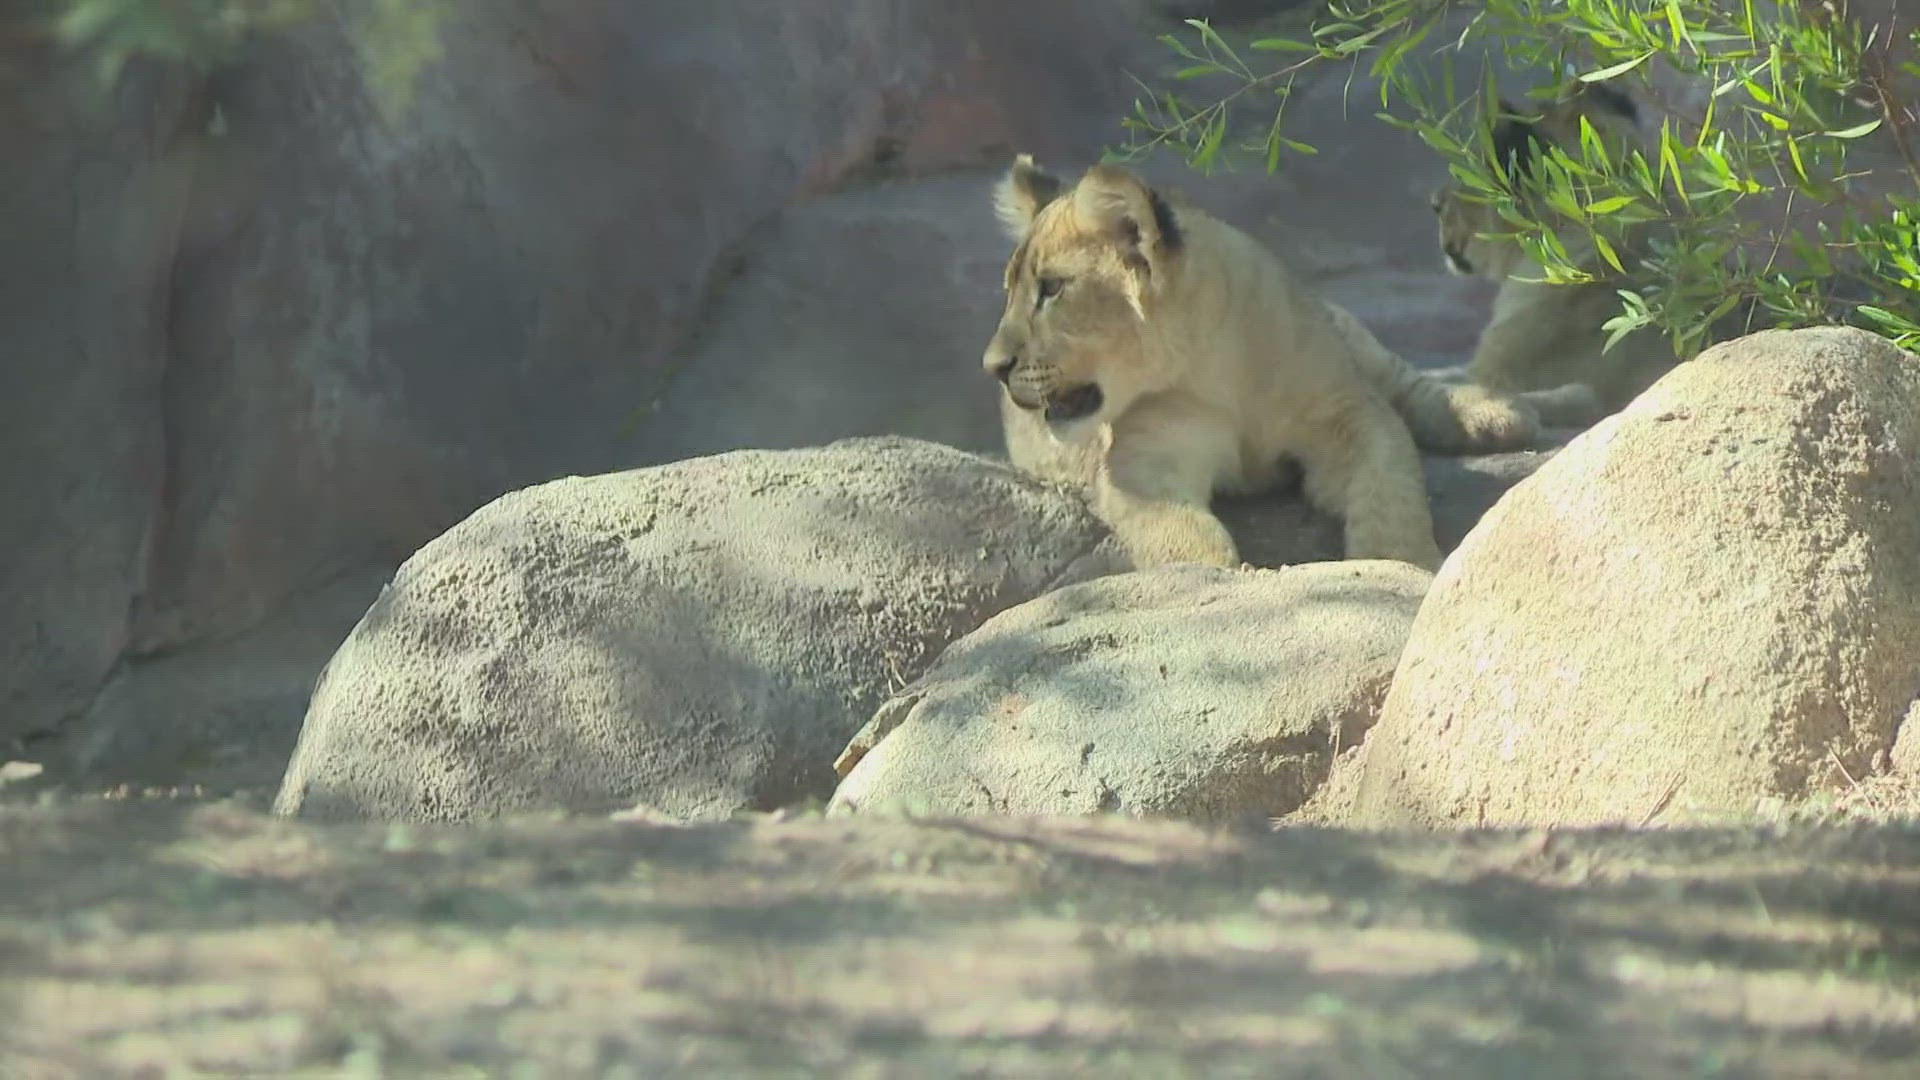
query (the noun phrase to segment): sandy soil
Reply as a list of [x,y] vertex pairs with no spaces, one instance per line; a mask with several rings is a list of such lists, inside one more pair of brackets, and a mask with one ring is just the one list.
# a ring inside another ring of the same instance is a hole
[[469,829],[287,823],[236,803],[58,797],[0,806],[0,1077],[245,1076],[672,1077],[676,1076],[1905,1077],[1920,1075],[1920,829],[1896,826],[1627,833],[1500,833],[1399,837],[1311,829],[1209,834],[1184,825],[1123,820],[761,818],[699,827],[547,818]]

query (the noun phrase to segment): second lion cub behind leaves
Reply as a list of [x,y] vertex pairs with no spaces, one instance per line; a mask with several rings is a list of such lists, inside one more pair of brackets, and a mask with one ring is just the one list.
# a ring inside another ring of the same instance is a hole
[[1233,541],[1209,507],[1214,493],[1256,491],[1274,483],[1283,457],[1300,462],[1307,498],[1344,521],[1347,558],[1393,558],[1432,570],[1439,561],[1417,447],[1447,452],[1491,452],[1525,447],[1537,436],[1539,407],[1560,415],[1594,410],[1592,391],[1578,384],[1507,397],[1426,377],[1385,348],[1350,313],[1306,293],[1280,260],[1252,237],[1190,206],[1176,206],[1124,168],[1097,165],[1070,189],[1023,154],[995,191],[996,209],[1018,244],[1005,269],[1007,305],[983,363],[1003,384],[1002,415],[1013,463],[1044,477],[1084,485],[1137,566],[1189,561],[1231,566],[1239,562]]

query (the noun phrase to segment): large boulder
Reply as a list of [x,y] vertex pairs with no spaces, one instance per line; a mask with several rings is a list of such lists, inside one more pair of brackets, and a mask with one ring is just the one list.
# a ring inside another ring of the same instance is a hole
[[1667,376],[1625,410],[1580,437],[1502,499],[1443,566],[1419,615],[1379,722],[1360,754],[1351,820],[1366,825],[1504,825],[1699,820],[1797,800],[1869,775],[1882,766],[1920,685],[1920,360],[1870,333],[1833,328],[1759,333],[1716,347]]
[[1101,812],[1177,816],[1210,823],[1269,818],[1295,809],[1319,786],[1339,745],[1356,741],[1373,721],[1430,576],[1410,565],[1383,561],[1343,561],[1264,571],[1231,571],[1187,564],[1109,577],[1059,590],[1003,613],[949,648],[916,684],[881,707],[840,758],[844,778],[832,801],[835,809],[908,809],[939,814],[1083,814]]
[[599,811],[635,805],[678,818],[716,818],[831,794],[834,756],[876,707],[946,645],[995,613],[1078,576],[1108,570],[1104,530],[1079,501],[994,463],[933,444],[890,438],[846,441],[811,451],[743,451],[648,469],[551,482],[497,499],[410,558],[331,661],[320,681],[276,804],[282,814],[461,820],[531,807]]

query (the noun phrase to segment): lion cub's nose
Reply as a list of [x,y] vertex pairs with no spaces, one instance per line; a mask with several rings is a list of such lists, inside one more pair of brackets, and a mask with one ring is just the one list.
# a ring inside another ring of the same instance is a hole
[[1008,382],[1012,371],[1016,364],[1018,357],[1008,357],[989,366],[990,373],[999,381],[1004,384]]

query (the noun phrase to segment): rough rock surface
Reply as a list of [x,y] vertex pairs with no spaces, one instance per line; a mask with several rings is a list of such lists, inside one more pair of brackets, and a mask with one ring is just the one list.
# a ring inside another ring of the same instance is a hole
[[1380,720],[1359,754],[1355,822],[1374,825],[1551,824],[1699,820],[1804,798],[1879,772],[1920,687],[1920,360],[1861,330],[1766,331],[1717,347],[1667,376],[1624,411],[1581,436],[1499,502],[1443,567],[1419,615]]
[[918,682],[883,706],[842,755],[843,780],[832,801],[838,809],[905,809],[934,814],[1115,812],[1185,818],[1208,823],[1267,819],[1293,810],[1318,787],[1338,746],[1357,741],[1374,719],[1430,575],[1413,567],[1388,561],[1347,561],[1271,571],[1230,571],[1189,565],[1117,575],[1059,590],[1001,614],[949,648]]
[[892,438],[847,441],[816,450],[730,453],[649,469],[551,482],[497,499],[411,557],[326,668],[276,805],[285,814],[458,820],[527,808],[602,810],[636,804],[679,818],[714,818],[831,794],[833,757],[874,708],[948,643],[989,617],[1078,573],[1102,570],[1105,530],[1076,500],[991,462],[932,444]]

